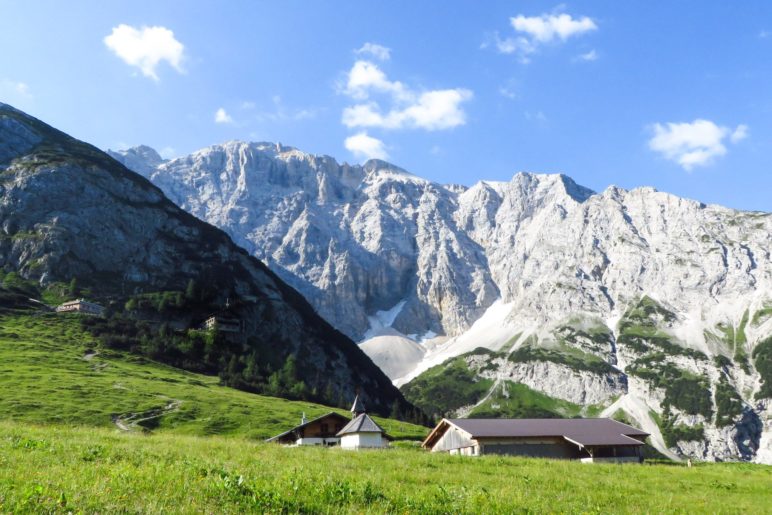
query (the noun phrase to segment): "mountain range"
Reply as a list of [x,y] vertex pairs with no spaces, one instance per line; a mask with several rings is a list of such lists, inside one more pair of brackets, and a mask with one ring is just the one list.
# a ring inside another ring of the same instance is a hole
[[415,404],[436,415],[602,414],[633,421],[649,432],[656,449],[669,456],[688,455],[703,459],[772,461],[772,215],[709,205],[643,187],[628,191],[614,186],[598,193],[577,184],[567,176],[519,173],[507,182],[480,181],[470,187],[434,183],[378,159],[354,166],[279,144],[232,141],[167,161],[147,146],[110,154],[154,183],[173,201],[195,216],[218,227],[306,297],[320,315],[360,345]]
[[[70,283],[71,294],[77,285],[119,317],[109,321],[120,326],[97,327],[107,344],[142,350],[145,354],[220,375],[255,388],[274,382],[274,391],[294,389],[297,397],[346,404],[359,392],[374,413],[407,412],[413,408],[391,382],[354,343],[319,317],[305,299],[255,258],[233,243],[227,234],[174,205],[159,188],[94,147],[77,140],[6,104],[0,104],[0,267],[6,287],[12,278],[46,290]],[[205,317],[227,308],[227,316],[238,318],[242,330],[237,341],[204,337],[196,331]],[[136,341],[127,339],[129,330],[138,334]]]

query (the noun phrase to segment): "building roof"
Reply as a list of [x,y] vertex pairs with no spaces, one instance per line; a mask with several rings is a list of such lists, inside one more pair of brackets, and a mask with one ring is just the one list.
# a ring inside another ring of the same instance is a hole
[[86,304],[94,306],[102,306],[97,303],[90,301],[88,301],[82,298],[78,298],[78,299],[71,300],[63,302],[60,306],[67,306],[79,304]]
[[365,413],[362,413],[352,420],[342,429],[338,432],[336,436],[342,436],[346,434],[349,434],[365,432],[371,432],[384,433],[383,429]]
[[642,441],[632,437],[645,437],[649,434],[626,424],[607,418],[595,419],[443,419],[424,441],[424,446],[431,446],[445,431],[449,425],[453,425],[470,435],[473,439],[486,438],[561,437],[581,447],[606,446],[634,446],[643,445]]
[[348,418],[336,412],[330,412],[321,416],[301,424],[290,429],[280,434],[270,438],[265,441],[268,442],[272,442],[277,441],[290,434],[311,424],[327,418],[332,417],[344,421],[348,421]]
[[354,415],[357,415],[361,413],[365,413],[366,412],[364,404],[364,402],[360,400],[359,395],[357,394],[350,410]]

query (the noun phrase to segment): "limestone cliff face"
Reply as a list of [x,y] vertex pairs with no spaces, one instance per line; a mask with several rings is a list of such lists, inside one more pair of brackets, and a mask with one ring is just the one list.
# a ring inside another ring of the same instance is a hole
[[[313,306],[336,327],[356,340],[379,338],[365,347],[374,356],[389,356],[389,369],[400,373],[391,379],[402,385],[442,362],[481,347],[510,354],[524,348],[550,349],[568,360],[603,360],[623,376],[576,377],[576,400],[612,402],[641,423],[659,428],[649,411],[655,412],[668,432],[668,452],[690,453],[708,459],[767,457],[769,417],[761,403],[768,397],[754,355],[772,336],[772,215],[707,205],[644,187],[628,191],[612,186],[599,194],[578,185],[566,176],[518,173],[508,182],[481,181],[469,188],[432,183],[380,160],[353,167],[276,144],[229,142],[154,166],[146,175],[183,208],[221,228],[307,297]],[[492,363],[487,375],[508,381],[516,379],[559,396],[559,377],[568,377],[559,359],[548,366],[505,367]],[[421,342],[425,352],[385,352],[381,347],[394,344],[392,336]],[[682,386],[691,400],[677,405]],[[719,405],[736,407],[719,417]],[[730,432],[738,442],[725,446]],[[707,442],[702,452],[694,442]]]
[[[457,226],[454,214],[458,208],[458,195],[450,189],[419,178],[382,161],[373,160],[362,166],[340,165],[328,156],[314,156],[277,144],[232,142],[204,149],[189,156],[165,162],[148,173],[146,165],[134,164],[136,170],[143,173],[186,210],[224,229],[238,242],[305,295],[323,317],[351,337],[360,340],[370,327],[368,317],[378,310],[387,310],[404,300],[403,308],[393,322],[394,328],[409,336],[429,333],[457,334],[469,326],[500,294],[490,276],[483,249]],[[131,166],[136,153],[128,152],[124,161]]]
[[316,371],[304,380],[321,391],[329,385],[344,398],[352,398],[358,387],[373,409],[387,413],[394,401],[405,404],[403,398],[386,377],[353,342],[323,321],[299,294],[276,277],[266,266],[233,243],[226,234],[175,206],[157,187],[90,145],[78,141],[4,104],[0,104],[0,266],[41,282],[68,281],[74,277],[103,297],[119,296],[140,291],[183,290],[190,279],[216,287],[221,301],[240,299],[248,338],[270,348],[280,358],[295,353],[304,366]]

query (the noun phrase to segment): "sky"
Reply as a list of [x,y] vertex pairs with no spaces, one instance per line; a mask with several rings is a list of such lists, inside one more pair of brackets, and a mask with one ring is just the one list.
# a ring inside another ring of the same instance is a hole
[[308,152],[331,155],[341,162],[360,163],[372,157],[385,159],[415,174],[442,183],[473,184],[480,180],[509,180],[517,172],[563,173],[599,192],[612,184],[627,188],[647,186],[697,200],[742,209],[772,212],[772,1],[729,2],[632,0],[623,2],[457,1],[282,0],[272,1],[135,1],[129,2],[0,0],[0,99],[104,150],[148,144],[170,159],[230,139],[280,142]]

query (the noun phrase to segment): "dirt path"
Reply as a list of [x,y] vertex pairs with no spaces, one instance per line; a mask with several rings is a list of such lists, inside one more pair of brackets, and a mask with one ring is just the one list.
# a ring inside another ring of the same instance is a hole
[[118,429],[128,432],[139,431],[147,431],[147,428],[143,427],[142,423],[159,418],[178,409],[183,402],[180,400],[173,399],[163,407],[150,409],[142,412],[120,414],[112,416],[112,420]]

